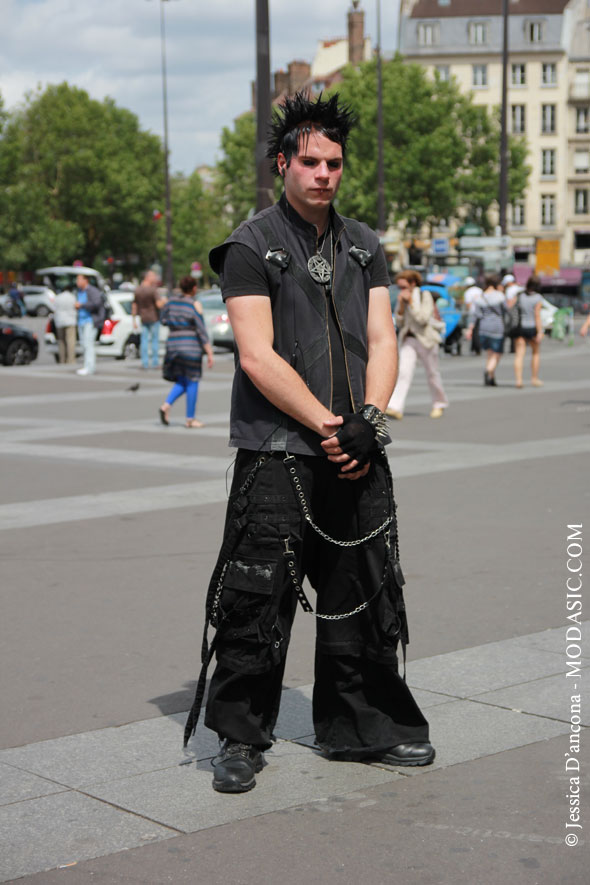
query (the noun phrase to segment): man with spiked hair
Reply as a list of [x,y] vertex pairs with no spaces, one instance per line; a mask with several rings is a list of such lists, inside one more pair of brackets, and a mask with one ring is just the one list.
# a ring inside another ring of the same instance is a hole
[[[352,116],[335,95],[326,100],[298,93],[273,114],[267,154],[285,186],[279,202],[243,223],[209,255],[212,268],[218,273],[237,345],[230,425],[230,444],[238,448],[222,548],[208,589],[200,682],[185,731],[185,745],[195,729],[204,693],[207,667],[214,653],[217,659],[208,694],[205,723],[224,742],[214,761],[213,789],[234,794],[252,789],[273,740],[290,633],[298,601],[317,624],[313,716],[317,744],[329,758],[352,761],[373,758],[404,766],[427,765],[434,759],[427,723],[398,670],[397,647],[408,642],[392,481],[383,446],[389,439],[383,414],[397,379],[397,350],[390,306],[386,262],[377,237],[366,225],[339,215],[332,205],[340,184]],[[314,611],[301,584],[306,576],[317,594]],[[206,639],[209,624],[217,628],[210,648]]]

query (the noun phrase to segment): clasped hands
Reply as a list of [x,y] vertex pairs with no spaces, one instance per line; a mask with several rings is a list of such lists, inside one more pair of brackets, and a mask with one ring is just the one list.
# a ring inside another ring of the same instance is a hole
[[340,465],[339,478],[355,480],[366,475],[370,466],[369,456],[375,445],[375,431],[372,425],[360,414],[348,414],[341,416],[337,416],[324,422],[324,427],[328,430],[339,428],[320,444],[326,453],[329,460]]

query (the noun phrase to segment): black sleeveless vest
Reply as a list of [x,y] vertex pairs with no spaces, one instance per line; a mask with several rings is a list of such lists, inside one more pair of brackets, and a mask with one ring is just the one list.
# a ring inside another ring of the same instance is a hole
[[[209,260],[214,272],[219,273],[225,249],[234,242],[246,245],[258,255],[265,269],[270,293],[274,332],[274,349],[300,375],[316,398],[331,409],[332,377],[328,328],[328,305],[323,286],[313,281],[307,269],[308,258],[316,252],[317,232],[315,226],[304,221],[282,196],[280,202],[242,223],[223,244],[211,250]],[[377,235],[364,224],[339,216],[332,208],[331,217],[334,240],[333,296],[344,348],[349,391],[354,412],[364,404],[365,377],[367,360],[367,319],[372,259],[379,246]],[[230,445],[252,450],[269,451],[287,451],[298,454],[325,455],[318,435],[276,408],[260,393],[242,369],[236,352],[236,371],[233,383],[230,428]]]

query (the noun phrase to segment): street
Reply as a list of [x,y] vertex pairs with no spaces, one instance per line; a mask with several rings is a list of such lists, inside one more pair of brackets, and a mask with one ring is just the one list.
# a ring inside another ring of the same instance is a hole
[[[581,641],[580,665],[574,649],[566,650],[568,560],[590,526],[590,490],[586,482],[590,447],[590,342],[577,338],[573,346],[546,339],[541,350],[542,389],[530,387],[530,354],[525,365],[525,388],[515,390],[511,355],[500,362],[497,388],[483,387],[483,356],[441,357],[441,371],[451,406],[442,419],[429,420],[430,400],[422,369],[418,369],[403,421],[390,423],[394,440],[388,451],[395,482],[410,633],[406,676],[429,720],[437,761],[423,770],[329,762],[314,752],[311,719],[314,618],[298,611],[287,666],[277,741],[253,792],[237,797],[212,793],[210,761],[218,741],[201,723],[185,757],[181,731],[198,676],[205,593],[220,543],[233,454],[227,445],[233,355],[221,352],[201,383],[196,416],[207,425],[201,430],[185,430],[183,400],[172,407],[170,428],[160,425],[157,411],[169,387],[157,371],[142,371],[138,361],[99,360],[96,376],[82,378],[44,353],[31,366],[0,367],[0,446],[3,464],[0,509],[3,609],[0,651],[4,709],[0,727],[1,832],[0,880],[36,883],[136,882],[335,883],[563,883],[577,885],[588,880],[588,731],[580,734],[580,826],[570,817],[571,771],[565,765],[574,723],[572,702],[590,673],[590,648]],[[581,722],[590,724],[587,694],[581,701]],[[24,321],[42,337],[45,320]]]

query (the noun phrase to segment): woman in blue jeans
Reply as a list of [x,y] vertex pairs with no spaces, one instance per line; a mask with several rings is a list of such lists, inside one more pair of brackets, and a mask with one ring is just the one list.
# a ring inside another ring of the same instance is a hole
[[176,381],[165,402],[159,409],[160,420],[165,426],[169,424],[168,416],[171,405],[182,395],[186,395],[186,427],[190,429],[204,427],[195,417],[198,389],[202,371],[202,362],[203,352],[207,355],[208,369],[213,367],[213,352],[207,334],[198,302],[194,302],[197,285],[193,277],[187,276],[180,281],[181,295],[168,300],[161,313],[160,322],[168,326],[169,332],[164,367],[171,369]]

